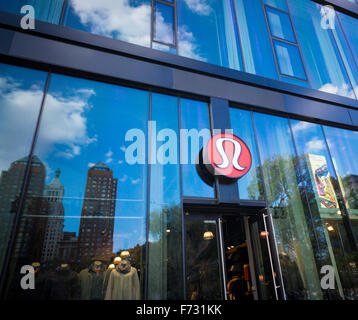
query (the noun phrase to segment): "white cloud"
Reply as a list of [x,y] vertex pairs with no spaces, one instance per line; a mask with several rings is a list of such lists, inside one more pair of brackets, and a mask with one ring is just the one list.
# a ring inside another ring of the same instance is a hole
[[112,157],[113,153],[111,150],[110,148],[109,151],[104,155],[108,158]]
[[[36,148],[35,153],[44,161],[49,152],[54,151],[56,156],[68,158],[72,158],[80,154],[82,147],[87,145],[96,141],[97,137],[89,137],[87,133],[87,120],[83,114],[90,107],[86,98],[76,95],[64,98],[59,94],[48,93],[46,97],[46,101],[41,123],[39,139]],[[6,156],[0,156],[0,170],[8,169],[10,163],[27,155],[30,147],[38,115],[39,108],[43,95],[42,90],[34,86],[28,89],[21,88],[18,83],[9,78],[0,77],[0,115],[2,124],[0,128],[0,149]],[[63,149],[57,149],[57,145],[62,145]]]
[[127,177],[129,176],[125,175],[123,176],[118,180],[123,183],[124,182],[129,178]]
[[88,165],[89,168],[93,167],[95,164],[96,163],[89,162]]
[[202,57],[197,51],[198,51],[198,49],[195,38],[192,32],[187,31],[187,27],[184,25],[179,27],[178,32],[178,51],[179,55],[197,60],[202,61],[206,61],[206,58]]
[[110,148],[109,150],[105,155],[106,158],[105,163],[108,164],[112,162],[113,160],[112,155],[113,157],[113,153]]
[[121,40],[145,46],[150,46],[150,34],[151,8],[150,4],[143,4],[139,6],[131,6],[129,0],[70,0],[75,13],[79,16],[81,23],[88,25],[93,33],[111,37],[115,37]]
[[354,96],[353,90],[350,90],[348,84],[344,83],[339,87],[329,83],[328,83],[324,85],[318,90],[325,92],[335,94],[342,96],[348,97],[354,99],[355,99],[355,94]]
[[306,152],[316,152],[324,150],[325,146],[324,142],[323,140],[318,138],[319,137],[314,137],[314,138],[306,143]]
[[61,150],[56,151],[56,156],[60,157],[71,158],[80,154],[82,147],[97,141],[97,136],[89,137],[87,134],[87,120],[83,113],[91,107],[88,103],[89,95],[85,98],[77,95],[62,97],[61,94],[48,93],[46,97],[46,101],[41,124],[40,136],[37,147],[37,153],[41,156],[45,156],[58,145],[66,146],[65,151]]
[[139,178],[137,179],[131,179],[131,183],[134,184],[138,184],[139,183],[141,179]]
[[212,9],[206,0],[184,0],[188,7],[194,12],[200,15],[208,15],[211,13]]
[[296,124],[292,125],[292,128],[293,132],[298,133],[296,132],[303,131],[304,131],[308,129],[313,126],[313,124],[308,122],[301,121],[296,123],[294,123]]

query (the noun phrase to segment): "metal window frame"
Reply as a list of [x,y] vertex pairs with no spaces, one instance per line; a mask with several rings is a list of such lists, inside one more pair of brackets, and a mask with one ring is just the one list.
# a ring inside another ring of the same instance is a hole
[[[177,54],[178,44],[178,37],[177,32],[178,34],[177,25],[177,19],[176,0],[172,0],[172,2],[169,2],[165,0],[151,0],[151,48],[153,48],[153,43],[163,45],[176,50],[176,54]],[[173,22],[172,20],[173,26],[173,43],[167,43],[156,39],[156,11],[157,3],[160,3],[169,7],[172,7],[173,11]]]
[[[263,11],[265,18],[266,24],[270,39],[270,41],[274,57],[277,73],[280,79],[281,76],[291,79],[300,81],[308,84],[311,89],[311,85],[309,80],[307,70],[303,58],[295,28],[294,27],[292,19],[287,2],[285,1],[286,7],[287,5],[288,10],[287,12],[283,10],[274,7],[266,4],[261,0]],[[277,56],[276,48],[274,44],[274,40],[278,42],[282,42],[296,47],[298,51],[301,62],[305,75],[306,79],[302,79],[295,76],[288,75],[282,74],[279,66],[279,60]],[[272,9],[270,10],[278,11],[287,15],[289,19],[291,26],[292,31],[296,41],[295,43],[272,35],[268,17],[267,14],[266,7]]]

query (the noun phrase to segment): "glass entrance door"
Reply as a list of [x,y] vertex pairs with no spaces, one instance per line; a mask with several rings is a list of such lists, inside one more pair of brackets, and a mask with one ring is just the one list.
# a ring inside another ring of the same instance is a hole
[[191,300],[256,300],[260,299],[267,300],[273,300],[278,299],[278,278],[274,268],[270,243],[271,234],[267,228],[265,214],[247,215],[238,214],[226,215],[205,215],[187,212],[185,221],[186,243],[186,299]]
[[221,300],[225,298],[223,288],[222,266],[221,251],[217,218],[191,216],[186,219],[186,271],[187,286],[186,298],[189,300]]

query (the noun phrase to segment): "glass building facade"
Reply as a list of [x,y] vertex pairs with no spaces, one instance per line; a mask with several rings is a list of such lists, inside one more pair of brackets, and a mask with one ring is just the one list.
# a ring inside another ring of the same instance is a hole
[[[145,0],[91,1],[87,0],[17,1],[0,0],[0,33],[4,40],[0,58],[0,241],[1,294],[4,299],[57,300],[221,300],[358,300],[358,90],[358,10],[323,5],[309,0]],[[249,150],[249,171],[241,178],[228,182],[204,170],[202,158],[213,138],[227,130],[242,140]],[[35,9],[35,31],[23,30],[18,25],[24,4]],[[34,275],[33,289],[30,281],[23,281],[27,270]],[[334,276],[326,287],[323,278],[327,270]],[[36,44],[29,52],[27,40]],[[358,4],[348,0],[353,8]]]

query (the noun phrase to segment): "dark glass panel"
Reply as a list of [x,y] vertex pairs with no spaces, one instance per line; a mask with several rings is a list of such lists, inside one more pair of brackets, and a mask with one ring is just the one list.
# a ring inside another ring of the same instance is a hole
[[187,300],[219,300],[223,299],[221,284],[221,277],[219,259],[219,243],[217,229],[217,224],[216,220],[206,220],[194,219],[192,220],[186,219],[186,257],[187,279]]

